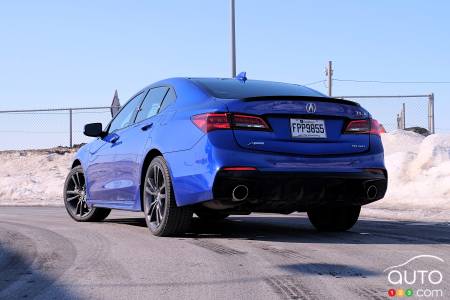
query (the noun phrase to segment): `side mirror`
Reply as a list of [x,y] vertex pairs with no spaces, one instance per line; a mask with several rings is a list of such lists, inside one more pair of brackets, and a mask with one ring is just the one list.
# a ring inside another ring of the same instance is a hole
[[102,127],[102,123],[88,123],[90,124],[86,124],[84,128],[84,135],[92,137],[102,137],[104,134]]

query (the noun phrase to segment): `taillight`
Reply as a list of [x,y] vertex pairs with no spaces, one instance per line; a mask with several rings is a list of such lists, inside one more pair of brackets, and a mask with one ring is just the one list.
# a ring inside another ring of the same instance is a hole
[[228,116],[226,113],[207,113],[203,114],[197,115],[191,117],[193,123],[201,130],[204,132],[207,132],[218,129],[229,129],[231,128]]
[[233,114],[232,117],[232,122],[233,128],[248,129],[253,129],[268,130],[270,129],[266,122],[261,118],[256,116],[252,116],[239,114]]
[[223,129],[238,129],[261,130],[270,130],[270,128],[266,122],[261,117],[239,114],[215,113],[206,113],[192,116],[192,122],[201,130],[206,133],[214,130]]
[[381,131],[381,127],[378,121],[374,119],[366,119],[362,120],[356,120],[349,122],[344,132],[346,133],[363,134],[373,134],[380,135]]
[[377,120],[373,119],[371,119],[371,129],[369,133],[379,135],[382,133],[383,129],[379,122]]

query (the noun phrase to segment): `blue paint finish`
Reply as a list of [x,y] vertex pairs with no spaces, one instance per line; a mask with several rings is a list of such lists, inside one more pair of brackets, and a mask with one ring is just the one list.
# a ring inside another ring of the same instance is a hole
[[[370,118],[370,114],[358,105],[352,105],[348,103],[335,103],[317,92],[318,102],[311,95],[314,91],[304,88],[307,98],[298,100],[286,99],[265,99],[248,101],[237,99],[223,99],[215,98],[202,87],[187,78],[174,78],[158,82],[143,89],[144,93],[153,87],[166,86],[173,89],[176,94],[176,100],[156,115],[106,135],[80,148],[76,156],[84,169],[87,183],[88,201],[90,205],[137,211],[141,209],[141,175],[145,173],[144,159],[151,150],[159,150],[167,162],[172,180],[177,204],[181,206],[207,201],[213,198],[212,190],[217,172],[223,167],[232,166],[247,166],[256,167],[261,172],[300,173],[332,172],[360,174],[367,168],[385,169],[382,144],[379,136],[366,134],[345,134],[342,129],[352,119]],[[212,112],[221,113],[241,113],[263,117],[269,125],[272,131],[234,130],[217,130],[205,134],[194,125],[191,119],[193,115]],[[289,118],[306,118],[323,119],[326,125],[327,139],[300,139],[291,137]],[[311,102],[316,103],[316,112],[312,115],[305,110],[306,104]]]
[[172,177],[176,197],[178,205],[187,205],[212,199],[212,189],[216,172],[223,167],[230,166],[252,166],[263,172],[285,172],[300,173],[317,172],[362,173],[362,169],[369,168],[385,169],[383,158],[383,151],[378,137],[371,139],[374,151],[362,154],[356,154],[348,156],[316,157],[312,158],[303,156],[269,153],[262,151],[245,150],[232,142],[233,138],[228,131],[215,131],[203,137],[192,150],[169,153],[165,154],[165,158],[173,165],[179,166],[172,169]]

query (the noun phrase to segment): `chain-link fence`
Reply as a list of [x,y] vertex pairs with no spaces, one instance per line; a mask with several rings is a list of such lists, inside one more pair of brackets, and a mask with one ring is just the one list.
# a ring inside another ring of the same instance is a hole
[[84,136],[83,131],[85,123],[100,122],[105,126],[111,119],[111,107],[86,107],[84,108],[45,109],[33,110],[20,110],[0,111],[0,150],[36,149],[47,148],[58,146],[71,146],[88,142],[91,138]]
[[387,131],[412,127],[421,127],[426,129],[431,133],[435,133],[434,120],[434,94],[428,95],[410,95],[388,96],[346,96],[338,97],[351,100],[359,103],[372,114],[372,116],[380,122]]
[[[0,111],[0,150],[10,150],[39,149],[60,146],[71,146],[87,142],[92,139],[83,135],[84,124],[95,122],[101,122],[104,126],[111,120],[111,107],[86,107],[84,108],[45,109],[33,110],[20,110]],[[372,114],[374,118],[378,119],[388,132],[397,128],[420,127],[425,128],[434,134],[434,94],[426,95],[380,96],[346,96],[340,97],[358,102]]]

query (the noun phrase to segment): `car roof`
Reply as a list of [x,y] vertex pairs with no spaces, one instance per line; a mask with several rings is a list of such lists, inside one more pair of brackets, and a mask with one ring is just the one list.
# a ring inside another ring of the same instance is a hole
[[302,85],[280,82],[248,79],[244,77],[245,78],[187,78],[201,87],[214,97],[219,98],[237,99],[255,97],[287,96],[290,97],[319,97],[323,98],[327,96],[317,91]]
[[151,84],[142,89],[140,92],[146,89],[163,85],[175,87],[177,92],[181,89],[201,89],[204,93],[217,98],[244,98],[258,96],[295,96],[318,97],[329,97],[313,89],[297,84],[260,80],[255,80],[251,79],[243,81],[236,78],[194,77],[176,77],[172,78],[167,78]]

